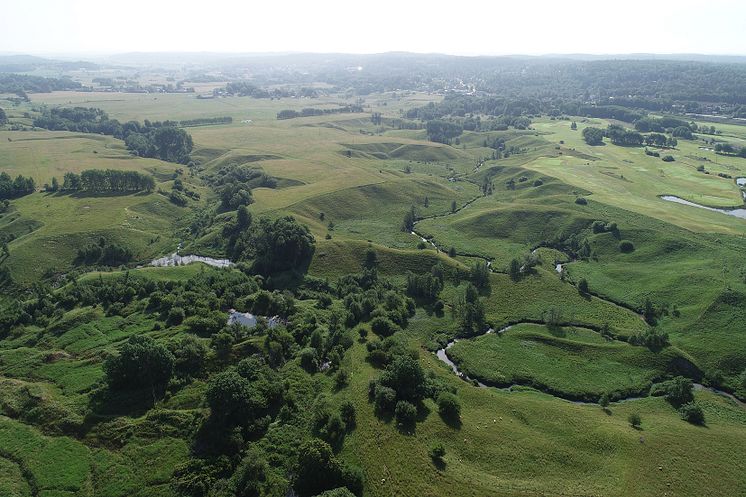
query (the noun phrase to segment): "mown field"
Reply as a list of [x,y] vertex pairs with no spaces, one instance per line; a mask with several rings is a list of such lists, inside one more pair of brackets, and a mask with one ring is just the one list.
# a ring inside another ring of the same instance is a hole
[[[12,209],[0,215],[0,232],[15,236],[2,263],[25,286],[76,270],[80,282],[134,279],[157,282],[184,282],[199,275],[222,272],[200,264],[171,268],[87,269],[73,264],[78,249],[103,237],[128,247],[136,254],[132,266],[169,253],[183,240],[188,251],[223,257],[222,231],[214,230],[202,239],[188,240],[188,222],[216,197],[199,177],[231,164],[256,167],[278,180],[278,188],[255,188],[249,210],[255,218],[291,215],[308,227],[316,240],[307,275],[329,282],[360,270],[370,248],[377,254],[377,273],[403,289],[407,271],[421,274],[442,263],[448,275],[439,296],[445,311],[434,313],[432,303],[422,303],[399,336],[418,353],[421,367],[456,390],[462,405],[459,423],[446,423],[432,399],[423,400],[416,425],[406,429],[376,414],[368,394],[369,382],[382,372],[367,359],[366,343],[379,341],[372,332],[354,343],[341,362],[350,374],[349,385],[336,389],[332,372],[306,373],[294,358],[281,372],[298,383],[298,403],[304,408],[321,391],[336,405],[351,401],[358,421],[337,451],[342,458],[363,468],[366,495],[572,496],[741,495],[746,494],[746,412],[742,405],[704,389],[694,393],[707,418],[704,427],[686,423],[664,398],[645,396],[652,384],[675,375],[718,378],[718,387],[745,398],[738,376],[746,367],[746,261],[746,220],[659,199],[668,194],[717,208],[744,204],[736,182],[716,175],[746,176],[746,159],[719,156],[698,141],[680,139],[670,164],[645,155],[642,148],[587,145],[580,136],[585,125],[605,127],[608,122],[577,117],[578,130],[570,130],[570,120],[535,119],[529,130],[466,132],[454,146],[428,142],[424,131],[373,126],[370,112],[397,119],[404,110],[438,100],[439,96],[382,94],[365,97],[365,112],[276,120],[280,109],[330,108],[355,102],[346,96],[272,100],[243,97],[199,99],[187,94],[56,93],[31,95],[31,106],[94,106],[121,121],[233,117],[233,124],[191,127],[198,176],[182,176],[203,198],[178,208],[160,193],[97,196],[37,192],[12,201]],[[177,467],[188,460],[198,419],[205,414],[204,386],[219,367],[143,409],[142,399],[123,397],[104,410],[95,402],[104,363],[132,335],[146,335],[167,344],[191,334],[185,325],[168,325],[142,307],[117,316],[96,305],[62,311],[45,327],[25,326],[0,341],[0,495],[59,497],[88,496],[177,496],[169,484]],[[38,185],[89,168],[136,170],[155,175],[159,189],[169,191],[177,164],[130,156],[121,142],[106,135],[37,131],[0,131],[0,171],[33,176]],[[478,387],[457,377],[432,352],[460,334],[453,313],[474,262],[491,262],[487,288],[479,292],[487,323],[495,329],[521,322],[502,333],[461,339],[447,352],[469,377],[504,389]],[[652,329],[668,336],[670,345],[656,351],[627,341]],[[485,142],[499,137],[522,152],[494,161]],[[512,260],[529,261],[533,252],[538,264],[517,279],[507,274]],[[746,127],[719,125],[728,141],[746,143]],[[640,315],[647,301],[665,310],[652,328]],[[414,206],[417,232],[437,247],[402,229],[403,217]],[[559,246],[570,239],[587,243],[590,253],[582,258]],[[436,441],[447,448],[442,463],[434,463],[427,450]],[[235,346],[235,352],[264,350],[262,337]],[[615,232],[593,232],[594,220],[618,225]],[[627,417],[636,412],[643,418],[640,429],[631,428]],[[605,393],[615,401],[605,410],[594,404]],[[316,309],[314,299],[298,298],[300,309]],[[560,316],[556,327],[545,326],[551,312]],[[622,239],[633,243],[633,251],[620,250]],[[485,182],[492,184],[491,195],[480,191]],[[214,223],[233,218],[223,211]],[[584,278],[589,293],[577,290]],[[703,163],[711,175],[696,170]]]

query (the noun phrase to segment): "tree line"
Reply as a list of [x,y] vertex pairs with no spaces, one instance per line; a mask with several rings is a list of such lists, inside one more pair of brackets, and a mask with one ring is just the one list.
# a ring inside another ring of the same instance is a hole
[[183,120],[178,122],[178,125],[182,127],[189,127],[206,125],[225,124],[230,124],[233,122],[233,118],[229,116],[221,116],[223,117],[204,118],[200,118],[188,120]]
[[[61,190],[69,191],[105,192],[109,191],[114,192],[153,191],[155,187],[155,180],[153,176],[134,171],[128,171],[91,169],[83,171],[79,174],[71,172],[65,173]],[[55,178],[53,185],[57,182]]]
[[343,113],[359,113],[364,111],[361,105],[347,105],[338,108],[330,109],[305,108],[300,111],[297,111],[288,109],[282,110],[277,113],[277,119],[280,120],[297,118],[302,117],[318,116],[330,114]]
[[593,127],[587,127],[583,129],[582,135],[587,144],[594,146],[603,145],[604,143],[603,138],[609,138],[612,143],[619,146],[625,146],[638,147],[644,145],[670,148],[674,148],[679,144],[676,136],[689,137],[688,140],[693,137],[690,128],[686,127],[688,133],[676,128],[669,137],[660,133],[652,133],[644,135],[637,131],[625,129],[623,126],[613,124],[604,129]]

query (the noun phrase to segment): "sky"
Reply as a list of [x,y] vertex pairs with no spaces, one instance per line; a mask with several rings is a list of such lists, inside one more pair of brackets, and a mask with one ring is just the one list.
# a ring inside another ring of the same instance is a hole
[[746,0],[680,0],[674,1],[626,0],[616,2],[579,0],[470,0],[466,1],[420,0],[274,0],[212,1],[202,0],[129,0],[118,2],[107,0],[4,0],[0,15],[0,53],[61,54],[100,54],[130,52],[320,52],[373,53],[403,51],[465,55],[678,53],[746,55]]

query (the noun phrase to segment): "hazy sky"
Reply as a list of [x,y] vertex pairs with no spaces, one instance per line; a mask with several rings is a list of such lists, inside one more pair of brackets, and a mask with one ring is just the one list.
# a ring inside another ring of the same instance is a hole
[[4,0],[0,13],[0,52],[42,53],[96,53],[138,51],[213,51],[242,52],[293,51],[366,53],[390,51],[435,52],[472,55],[477,54],[614,53],[694,53],[746,55],[746,0],[625,0],[614,2],[599,0],[510,0],[425,1],[417,0],[274,0],[215,1],[171,0]]

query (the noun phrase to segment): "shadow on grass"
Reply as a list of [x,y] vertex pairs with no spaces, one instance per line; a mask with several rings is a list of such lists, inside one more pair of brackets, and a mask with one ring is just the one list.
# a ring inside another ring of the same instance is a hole
[[125,391],[112,391],[107,388],[101,388],[90,395],[88,404],[89,410],[80,427],[80,436],[86,436],[97,424],[119,417],[125,416],[134,418],[143,416],[154,406],[157,399],[163,396],[163,391],[155,392],[149,388]]
[[120,390],[114,391],[107,388],[104,388],[92,394],[89,403],[89,407],[94,415],[113,416],[141,416],[154,406],[157,399],[162,398],[163,394],[162,389],[155,389],[145,388],[129,390]]
[[154,192],[140,191],[106,191],[100,192],[78,191],[59,191],[55,192],[46,192],[44,196],[51,197],[65,197],[65,196],[78,199],[95,198],[101,198],[122,197],[126,196],[141,197],[147,196]]
[[557,325],[547,325],[546,327],[549,333],[553,336],[559,338],[564,338],[568,335],[567,334],[566,330],[561,326]]
[[444,471],[447,467],[447,463],[441,458],[433,458],[431,457],[432,462],[436,469],[440,471]]
[[456,430],[460,430],[462,426],[462,422],[459,416],[446,415],[442,413],[439,413],[441,420],[448,426]]

